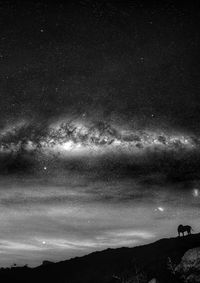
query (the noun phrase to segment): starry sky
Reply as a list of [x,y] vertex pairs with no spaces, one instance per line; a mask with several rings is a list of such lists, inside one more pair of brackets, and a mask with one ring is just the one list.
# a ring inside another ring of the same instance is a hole
[[10,266],[11,264],[37,266],[44,260],[58,261],[109,247],[134,246],[152,242],[163,237],[177,236],[177,224],[190,224],[196,232],[200,231],[199,221],[200,193],[200,83],[199,50],[200,44],[199,27],[200,12],[196,0],[181,4],[174,1],[123,1],[97,0],[66,1],[8,1],[0,1],[0,193],[0,266]]

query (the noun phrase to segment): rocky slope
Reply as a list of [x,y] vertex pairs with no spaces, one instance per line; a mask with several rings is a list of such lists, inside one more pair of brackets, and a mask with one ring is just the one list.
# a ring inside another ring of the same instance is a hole
[[32,269],[27,267],[19,267],[3,269],[0,270],[0,282],[36,282],[83,283],[132,283],[161,282],[159,283],[188,282],[199,282],[200,275],[199,271],[200,261],[200,233],[188,236],[179,238],[162,239],[154,243],[142,246],[131,248],[108,249],[103,251],[93,253],[85,256],[56,263],[46,264],[40,266]]

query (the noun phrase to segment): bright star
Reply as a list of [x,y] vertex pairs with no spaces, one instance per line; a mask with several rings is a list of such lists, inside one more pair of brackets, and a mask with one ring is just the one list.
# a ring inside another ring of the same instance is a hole
[[162,207],[158,207],[157,209],[162,212],[164,211],[164,208]]
[[197,189],[193,189],[193,195],[194,197],[198,197],[199,195],[199,190]]

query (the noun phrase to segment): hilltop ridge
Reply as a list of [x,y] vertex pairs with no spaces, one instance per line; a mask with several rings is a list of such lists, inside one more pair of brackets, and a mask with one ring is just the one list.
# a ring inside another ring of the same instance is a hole
[[188,250],[200,247],[200,233],[183,237],[169,238],[164,238],[150,244],[131,248],[125,247],[113,249],[107,249],[102,251],[94,252],[90,254],[55,263],[45,264],[39,266],[35,268],[24,267],[8,268],[2,268],[0,271],[1,282],[34,282],[87,283],[104,283],[125,282],[129,283],[140,282],[149,282],[152,278],[156,278],[160,282],[183,282],[178,277],[173,274],[173,269],[180,263],[183,256]]

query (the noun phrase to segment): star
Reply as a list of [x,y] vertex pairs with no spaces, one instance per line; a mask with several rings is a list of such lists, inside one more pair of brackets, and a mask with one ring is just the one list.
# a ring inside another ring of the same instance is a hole
[[162,212],[164,211],[164,208],[162,207],[158,207],[158,210]]
[[42,244],[45,245],[47,243],[44,241],[42,241]]
[[154,210],[157,211],[164,212],[164,208],[162,207],[158,207]]
[[197,189],[193,189],[193,192],[192,193],[194,197],[198,197],[199,195],[199,190]]

